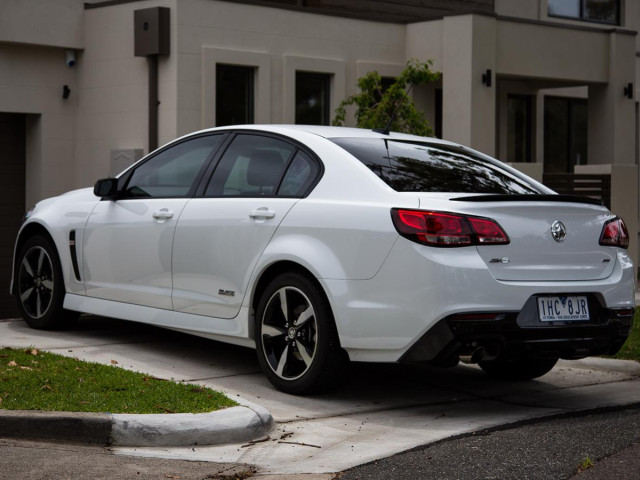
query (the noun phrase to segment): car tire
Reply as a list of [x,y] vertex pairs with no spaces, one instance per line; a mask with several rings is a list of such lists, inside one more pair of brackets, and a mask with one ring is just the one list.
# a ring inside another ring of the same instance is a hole
[[528,380],[540,377],[551,371],[558,361],[557,357],[552,358],[523,358],[515,360],[505,360],[500,358],[490,361],[481,361],[479,364],[483,371],[490,376],[501,380],[514,381]]
[[338,377],[337,372],[344,360],[344,353],[340,347],[338,336],[330,306],[319,286],[306,276],[293,272],[279,275],[271,281],[261,295],[257,309],[255,330],[257,355],[261,368],[274,386],[283,392],[299,395],[312,393],[326,390],[335,385]]
[[16,264],[16,285],[15,289],[18,308],[23,318],[31,328],[47,330],[53,330],[69,328],[77,319],[80,314],[63,309],[63,305],[65,293],[64,282],[60,261],[55,247],[49,239],[43,236],[38,235],[29,238],[21,248]]

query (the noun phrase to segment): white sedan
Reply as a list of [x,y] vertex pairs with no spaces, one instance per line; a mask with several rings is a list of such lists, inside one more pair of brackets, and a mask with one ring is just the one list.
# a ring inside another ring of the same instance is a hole
[[634,269],[627,253],[628,235],[624,222],[595,200],[561,195],[492,158],[462,146],[437,139],[337,127],[253,126],[214,128],[187,135],[149,154],[117,177],[99,180],[93,189],[82,189],[39,202],[26,216],[16,242],[11,290],[28,325],[38,329],[65,328],[82,312],[147,323],[256,349],[260,365],[271,382],[286,393],[305,394],[331,386],[342,361],[414,362],[451,367],[461,361],[477,363],[490,375],[506,379],[530,379],[546,374],[560,358],[571,359],[617,352],[628,336],[634,312]]

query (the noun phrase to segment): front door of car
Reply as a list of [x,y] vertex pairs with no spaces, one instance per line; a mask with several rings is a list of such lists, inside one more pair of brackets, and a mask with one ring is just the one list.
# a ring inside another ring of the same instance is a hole
[[175,310],[220,318],[233,318],[238,314],[252,273],[259,258],[278,227],[291,208],[307,191],[319,172],[318,163],[296,146],[278,138],[253,134],[237,134],[223,155],[202,198],[194,198],[184,209],[175,234],[173,260],[173,302]]
[[165,309],[172,309],[171,294],[172,289],[171,258],[176,224],[185,206],[191,197],[209,161],[222,140],[221,134],[193,138],[170,146],[137,166],[123,180],[122,190],[114,200],[104,199],[96,205],[86,226],[82,247],[85,285],[87,296]]

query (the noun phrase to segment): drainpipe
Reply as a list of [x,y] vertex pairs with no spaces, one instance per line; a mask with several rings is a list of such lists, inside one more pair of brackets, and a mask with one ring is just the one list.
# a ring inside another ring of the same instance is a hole
[[146,57],[148,64],[148,148],[150,153],[158,147],[158,107],[160,103],[158,96],[158,64],[160,55],[170,55],[170,9],[166,7],[154,7],[134,11],[134,56]]
[[149,153],[158,147],[158,109],[159,105],[158,90],[158,55],[147,55],[148,67],[148,143]]

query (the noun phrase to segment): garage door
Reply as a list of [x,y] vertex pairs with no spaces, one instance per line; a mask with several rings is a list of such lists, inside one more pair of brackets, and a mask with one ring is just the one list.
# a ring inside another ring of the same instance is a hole
[[0,318],[8,318],[18,316],[15,300],[9,294],[9,286],[14,242],[25,208],[25,115],[0,113]]

